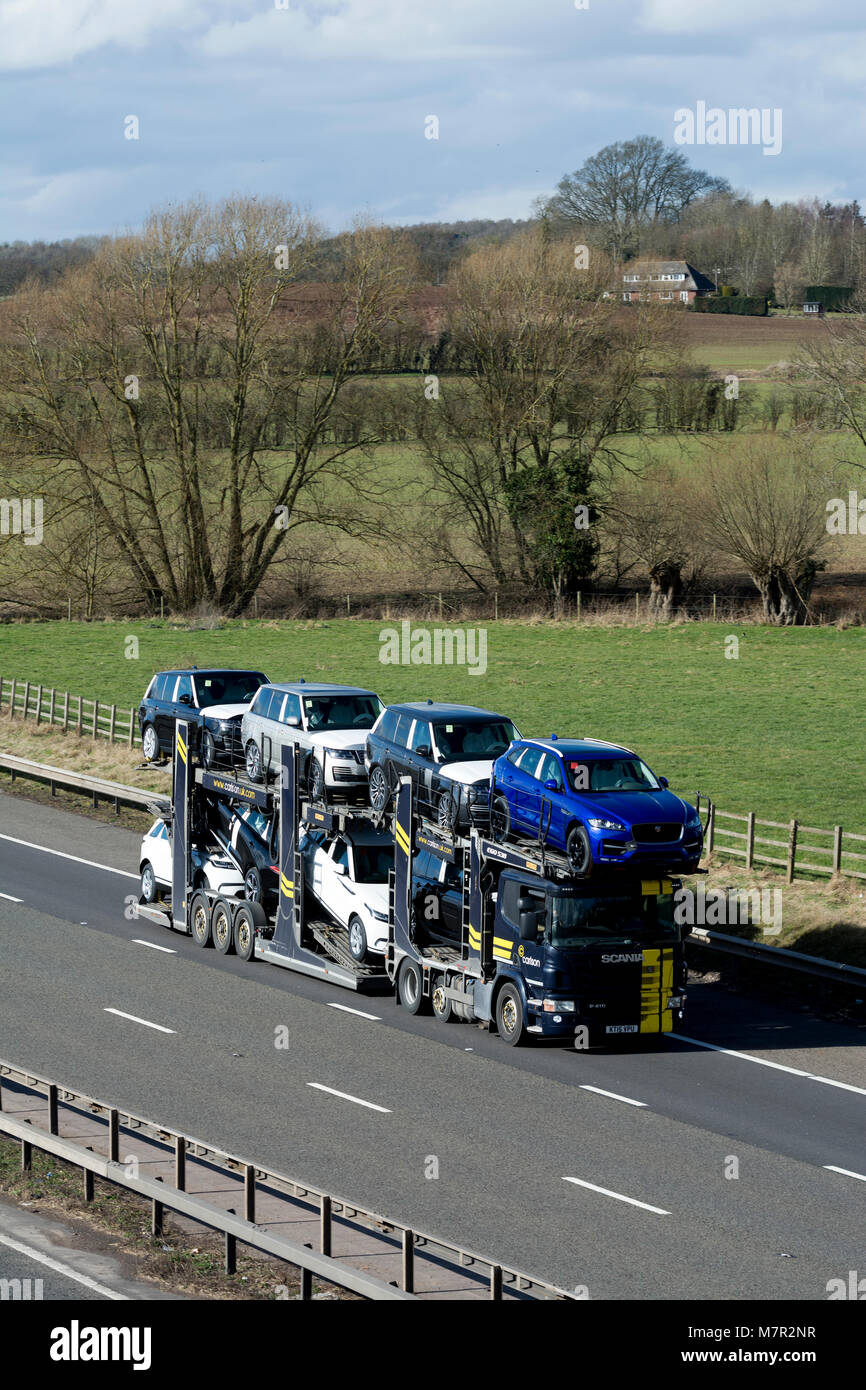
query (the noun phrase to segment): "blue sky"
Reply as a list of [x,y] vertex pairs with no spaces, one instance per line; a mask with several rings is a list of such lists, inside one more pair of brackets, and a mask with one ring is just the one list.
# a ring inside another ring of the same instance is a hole
[[[594,0],[580,10],[573,0],[0,0],[0,240],[53,239],[135,227],[150,208],[199,193],[215,198],[234,192],[278,195],[307,208],[335,231],[360,212],[395,222],[530,215],[532,200],[605,144],[647,132],[672,144],[676,110],[697,105],[781,109],[784,135],[780,154],[768,157],[758,145],[713,145],[684,150],[693,161],[757,196],[866,201],[861,175],[866,137],[866,18],[862,0]],[[139,119],[139,140],[124,138],[124,119]],[[425,139],[425,119],[438,116],[439,140]]]

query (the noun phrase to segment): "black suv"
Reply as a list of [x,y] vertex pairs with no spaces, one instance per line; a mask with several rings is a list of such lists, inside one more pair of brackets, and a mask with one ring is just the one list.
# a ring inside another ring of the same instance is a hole
[[461,937],[463,910],[463,873],[459,867],[425,849],[419,849],[412,859],[411,920],[413,939],[422,943],[459,944]]
[[153,677],[139,707],[138,715],[144,757],[151,762],[173,754],[176,721],[187,720],[192,726],[191,741],[206,768],[219,763],[227,766],[242,758],[240,739],[241,719],[255,693],[268,679],[262,672],[233,669],[194,668],[160,672]]
[[248,900],[262,903],[266,910],[273,911],[277,907],[279,875],[279,813],[268,815],[257,807],[217,798],[208,798],[208,820],[210,829],[221,848],[236,864],[244,879],[244,893]]
[[435,819],[441,827],[465,832],[472,824],[485,829],[489,824],[489,799],[492,764],[520,735],[507,717],[468,705],[436,703],[429,701],[387,706],[367,736],[365,760],[369,777],[371,806],[381,813],[387,806],[401,776],[410,775],[419,813]]

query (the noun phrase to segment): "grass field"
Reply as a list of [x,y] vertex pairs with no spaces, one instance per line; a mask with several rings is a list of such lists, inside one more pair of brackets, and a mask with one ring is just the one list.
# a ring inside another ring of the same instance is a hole
[[[170,666],[219,664],[261,667],[270,678],[357,682],[377,690],[386,701],[411,698],[457,699],[510,715],[524,734],[592,735],[633,745],[682,794],[711,793],[721,808],[782,821],[795,816],[809,824],[866,832],[862,704],[866,672],[866,630],[734,628],[706,623],[644,629],[504,622],[487,626],[487,674],[472,676],[466,668],[393,666],[380,664],[380,622],[348,621],[229,623],[212,632],[165,623],[25,624],[0,627],[0,673],[127,706],[137,703],[154,670]],[[725,659],[726,637],[739,637],[739,659]],[[138,659],[124,656],[131,636],[139,639]],[[7,752],[13,736],[4,720],[0,737]]]

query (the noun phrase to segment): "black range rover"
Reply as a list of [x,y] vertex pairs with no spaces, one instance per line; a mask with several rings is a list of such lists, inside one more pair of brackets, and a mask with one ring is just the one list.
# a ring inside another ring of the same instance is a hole
[[144,757],[151,762],[173,755],[176,721],[187,720],[193,727],[191,737],[205,767],[228,765],[243,758],[240,746],[240,724],[243,715],[259,687],[267,682],[267,677],[261,672],[228,668],[193,668],[162,671],[154,675],[140,704],[138,715]]

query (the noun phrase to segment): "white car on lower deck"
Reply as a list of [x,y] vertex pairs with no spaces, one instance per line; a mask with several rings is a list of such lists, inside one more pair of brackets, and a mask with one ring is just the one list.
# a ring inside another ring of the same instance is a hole
[[394,863],[393,841],[387,834],[375,831],[372,827],[345,832],[328,832],[318,829],[306,829],[300,838],[299,847],[303,863],[305,884],[333,920],[347,929],[350,953],[359,963],[371,955],[383,956],[388,942],[388,874]]
[[[160,817],[142,839],[140,854],[141,899],[146,903],[154,903],[162,893],[170,890],[172,881],[172,845],[168,823]],[[232,896],[244,896],[244,880],[236,865],[224,854],[218,851],[209,852],[193,846],[191,852],[194,886],[203,886],[212,892]]]

